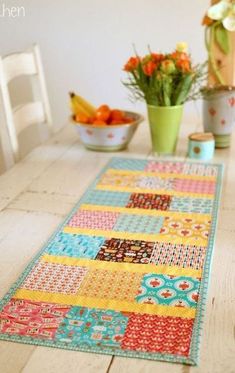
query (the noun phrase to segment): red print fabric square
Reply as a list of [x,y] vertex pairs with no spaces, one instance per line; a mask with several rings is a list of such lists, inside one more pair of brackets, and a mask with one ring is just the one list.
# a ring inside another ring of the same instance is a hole
[[11,299],[4,307],[0,315],[0,333],[4,333],[44,339],[53,339],[60,324],[71,307],[70,306],[31,301],[20,299]]
[[129,208],[137,208],[148,209],[163,210],[167,210],[169,209],[172,197],[169,195],[161,195],[146,193],[132,193],[130,197],[129,201],[126,207]]
[[194,319],[189,319],[177,317],[167,317],[145,314],[137,314],[133,313],[129,318],[126,330],[121,345],[122,349],[127,350],[133,350],[143,352],[173,354],[187,357],[189,354]]

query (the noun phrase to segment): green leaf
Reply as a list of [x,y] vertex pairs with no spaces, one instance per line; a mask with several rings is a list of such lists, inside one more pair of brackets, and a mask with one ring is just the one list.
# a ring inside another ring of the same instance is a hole
[[163,81],[163,87],[162,85],[163,93],[163,106],[171,106],[171,102],[172,84],[172,79],[170,77],[166,76]]
[[193,75],[191,74],[189,74],[187,75],[181,79],[178,85],[175,90],[173,100],[173,104],[176,105],[180,105],[184,103],[190,91],[193,81]]
[[229,39],[228,31],[224,28],[222,24],[219,24],[215,29],[215,39],[218,46],[224,54],[228,54],[230,50],[230,46]]

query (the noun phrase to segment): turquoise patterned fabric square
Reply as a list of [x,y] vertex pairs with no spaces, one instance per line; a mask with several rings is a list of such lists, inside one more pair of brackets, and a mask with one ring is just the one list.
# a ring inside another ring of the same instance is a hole
[[53,241],[47,246],[46,252],[51,255],[63,256],[83,258],[91,258],[91,259],[95,258],[100,248],[105,241],[104,237],[97,236],[93,236],[70,234],[59,232],[55,237]]
[[199,290],[200,282],[198,279],[190,277],[162,275],[158,274],[148,274],[143,277],[140,290],[138,296],[135,298],[138,303],[157,304],[182,307],[196,307],[198,299]]
[[115,158],[111,160],[109,164],[109,168],[127,170],[137,170],[141,171],[144,170],[148,163],[148,161],[147,160],[135,159],[116,158]]
[[160,216],[156,217],[154,216],[140,215],[124,214],[120,214],[116,223],[113,229],[115,231],[121,231],[125,232],[138,233],[155,234],[159,233],[163,225],[164,219],[164,217]]
[[84,345],[88,347],[102,346],[107,347],[119,347],[127,325],[128,317],[123,315],[122,313],[111,310],[105,310],[82,307],[72,307],[63,320],[58,329],[55,338],[58,341],[76,345]]
[[169,211],[190,212],[192,213],[211,214],[213,207],[213,200],[211,199],[203,198],[179,197],[173,196],[171,202]]
[[91,190],[86,196],[86,197],[83,201],[84,204],[101,205],[106,206],[110,206],[125,207],[129,200],[131,193],[125,192],[115,192],[107,191],[95,190]]

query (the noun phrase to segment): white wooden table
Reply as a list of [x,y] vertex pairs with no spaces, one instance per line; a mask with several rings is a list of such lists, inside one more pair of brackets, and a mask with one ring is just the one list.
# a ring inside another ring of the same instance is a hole
[[[119,153],[97,153],[85,151],[72,127],[68,126],[58,133],[45,144],[35,149],[26,158],[0,177],[0,297],[4,295],[10,286],[23,271],[26,265],[65,217],[96,175],[112,156],[139,157],[150,157],[150,143],[147,123],[142,123],[127,151]],[[95,373],[161,373],[231,373],[235,373],[235,278],[234,274],[235,256],[235,140],[230,149],[217,151],[215,161],[225,163],[224,183],[210,287],[208,297],[201,352],[200,367],[194,367],[158,362],[71,351],[0,341],[0,373],[7,373]],[[187,142],[186,135],[195,131],[196,123],[189,118],[183,125],[177,155],[183,157],[186,153]]]

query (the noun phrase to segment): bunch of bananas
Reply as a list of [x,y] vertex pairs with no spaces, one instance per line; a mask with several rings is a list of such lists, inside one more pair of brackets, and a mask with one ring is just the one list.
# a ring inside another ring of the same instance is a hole
[[78,120],[76,121],[86,122],[86,119],[89,118],[94,117],[96,113],[96,108],[82,97],[72,92],[69,93],[70,97],[70,105],[74,119]]

